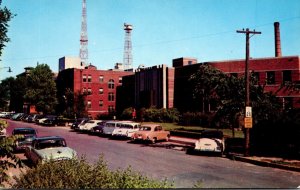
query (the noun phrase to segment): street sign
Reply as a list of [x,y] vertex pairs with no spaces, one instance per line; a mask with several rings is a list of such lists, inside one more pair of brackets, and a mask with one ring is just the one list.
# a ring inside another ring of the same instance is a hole
[[245,117],[244,120],[244,127],[247,128],[252,128],[252,117]]
[[246,106],[246,110],[245,115],[246,118],[252,118],[252,107],[248,106]]

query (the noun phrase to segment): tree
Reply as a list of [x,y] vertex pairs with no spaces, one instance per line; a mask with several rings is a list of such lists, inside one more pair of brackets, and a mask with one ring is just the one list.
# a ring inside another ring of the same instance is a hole
[[[216,69],[209,65],[202,65],[197,72],[190,77],[190,81],[194,87],[194,97],[197,98],[206,97],[209,103],[214,103],[217,109],[216,113],[214,117],[214,123],[216,123],[220,126],[224,127],[234,128],[239,116],[243,116],[245,109],[245,96],[244,77],[237,77],[230,75],[228,75]],[[257,123],[267,118],[274,118],[278,117],[279,109],[280,108],[277,100],[274,94],[264,92],[264,87],[257,84],[254,77],[251,77],[250,90],[250,97],[253,109],[253,116],[255,123]]]
[[52,113],[55,111],[55,107],[57,103],[56,92],[57,92],[53,74],[48,65],[44,64],[39,64],[39,65],[35,67],[27,77],[27,81],[28,87],[25,96],[25,101],[30,104],[35,105],[37,111],[45,114]]
[[[2,51],[5,46],[5,43],[9,42],[10,40],[7,35],[9,25],[8,24],[9,22],[15,15],[10,12],[5,6],[4,8],[0,8],[0,58],[2,55]],[[0,4],[1,6],[1,2],[0,0]]]
[[[7,170],[12,167],[22,166],[22,163],[20,159],[13,154],[13,147],[15,140],[19,137],[13,136],[9,136],[11,137],[0,137],[0,182],[1,186],[3,182],[7,181],[9,177],[7,173]],[[7,128],[8,125],[6,121],[4,120],[0,120],[0,131],[1,131],[6,128]]]
[[11,91],[12,85],[14,81],[14,78],[12,77],[11,77],[4,79],[0,84],[0,110],[8,110],[8,102],[10,101],[11,95]]

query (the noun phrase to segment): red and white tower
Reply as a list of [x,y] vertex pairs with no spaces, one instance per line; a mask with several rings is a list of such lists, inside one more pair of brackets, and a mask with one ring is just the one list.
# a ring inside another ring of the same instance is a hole
[[124,53],[123,62],[124,66],[124,70],[132,69],[132,46],[131,37],[132,25],[124,23],[125,36]]
[[87,66],[88,62],[88,43],[87,26],[87,17],[86,4],[86,0],[83,0],[82,3],[82,16],[81,27],[80,44],[80,57],[82,66]]

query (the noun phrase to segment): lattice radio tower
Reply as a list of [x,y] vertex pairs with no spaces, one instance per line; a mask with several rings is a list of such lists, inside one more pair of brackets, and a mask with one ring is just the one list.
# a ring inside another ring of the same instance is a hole
[[132,46],[131,37],[132,25],[124,23],[125,36],[124,53],[123,62],[124,66],[124,70],[132,69]]
[[86,4],[86,0],[83,0],[82,3],[82,16],[81,27],[80,44],[80,57],[82,66],[87,66],[88,62],[88,43],[87,26],[87,17]]

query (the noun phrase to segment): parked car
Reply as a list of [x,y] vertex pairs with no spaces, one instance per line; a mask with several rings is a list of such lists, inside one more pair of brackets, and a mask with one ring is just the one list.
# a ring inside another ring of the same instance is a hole
[[132,141],[149,141],[153,143],[156,143],[157,141],[161,141],[163,140],[168,141],[170,137],[170,132],[168,131],[163,130],[162,126],[158,124],[144,124],[140,127],[139,131],[135,132],[131,137]]
[[19,121],[20,119],[24,114],[22,113],[14,113],[11,117],[12,120]]
[[36,124],[43,125],[47,119],[51,119],[57,117],[54,115],[43,115],[45,116],[40,116],[40,118],[36,120]]
[[102,120],[89,120],[83,125],[79,125],[79,130],[84,131],[91,131],[92,128],[96,126],[102,122]]
[[211,152],[218,153],[222,155],[225,149],[225,143],[224,139],[223,132],[218,130],[205,130],[201,133],[200,138],[200,139],[195,142],[195,151],[206,152]]
[[39,162],[44,163],[50,160],[52,160],[56,161],[74,158],[78,157],[76,151],[68,147],[66,142],[64,138],[57,136],[45,136],[47,137],[43,137],[35,138],[32,143],[31,146],[28,146],[25,151],[25,155],[29,161],[30,161],[35,165],[39,163]]
[[66,123],[62,117],[56,116],[53,116],[49,117],[45,120],[43,121],[42,125],[47,126],[61,126],[66,124],[64,123]]
[[26,149],[32,142],[35,137],[36,139],[37,133],[37,131],[33,128],[27,127],[23,127],[25,128],[16,128],[12,131],[12,135],[17,135],[22,136],[15,141],[14,150],[17,151],[22,151]]
[[74,121],[76,122],[73,122],[70,128],[74,130],[78,130],[79,129],[79,125],[81,124],[85,124],[89,119],[90,118],[79,118]]
[[119,128],[115,128],[112,133],[112,137],[120,137],[131,138],[134,133],[138,131],[141,125],[139,124],[141,123],[131,122],[119,122],[118,127]]
[[114,121],[107,121],[104,127],[103,128],[103,134],[106,135],[112,135],[113,131],[115,130],[113,129],[119,128],[120,128],[120,127],[122,123],[130,122],[132,121],[118,121],[112,120]]
[[96,126],[91,129],[91,133],[96,134],[103,134],[103,129],[106,123],[106,121],[101,121],[103,122],[98,123]]

